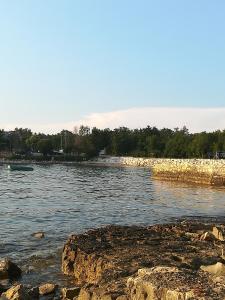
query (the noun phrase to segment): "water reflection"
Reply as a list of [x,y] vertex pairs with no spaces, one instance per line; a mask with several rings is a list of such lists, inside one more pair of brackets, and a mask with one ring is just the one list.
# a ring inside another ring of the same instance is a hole
[[159,203],[165,207],[169,207],[171,209],[175,208],[178,212],[178,216],[182,214],[185,215],[201,215],[205,216],[209,215],[218,216],[223,216],[225,212],[224,207],[225,196],[225,192],[223,188],[219,188],[207,186],[188,185],[179,183],[158,181],[153,181],[153,193],[155,193],[155,197],[158,197]]

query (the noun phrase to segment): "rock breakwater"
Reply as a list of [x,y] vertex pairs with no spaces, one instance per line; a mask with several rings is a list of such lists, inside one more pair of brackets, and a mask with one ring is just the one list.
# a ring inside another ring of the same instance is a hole
[[114,164],[119,165],[139,167],[146,167],[151,169],[153,178],[158,179],[170,181],[174,181],[198,184],[204,184],[218,186],[225,186],[225,160],[205,159],[174,159],[152,158],[145,158],[123,157],[112,157],[98,161],[104,164]]
[[182,160],[176,159],[178,160],[173,160],[159,161],[152,167],[153,177],[157,179],[168,180],[183,182],[198,184],[205,184],[215,186],[225,186],[225,160],[198,160],[190,159]]

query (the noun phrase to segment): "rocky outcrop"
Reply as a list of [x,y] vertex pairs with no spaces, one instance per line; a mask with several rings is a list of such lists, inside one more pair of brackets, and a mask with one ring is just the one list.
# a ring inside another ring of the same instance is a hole
[[[65,245],[62,258],[62,269],[64,273],[73,276],[76,284],[81,287],[80,294],[73,299],[86,300],[135,300],[162,299],[166,300],[189,299],[223,299],[225,295],[225,281],[221,280],[222,273],[209,272],[205,267],[216,265],[223,271],[224,261],[222,254],[223,242],[213,235],[213,224],[200,224],[196,222],[182,222],[172,224],[143,227],[133,226],[129,227],[111,226],[89,231],[83,234],[71,236]],[[217,225],[218,229],[223,228],[222,224]],[[220,281],[214,278],[220,276]]]

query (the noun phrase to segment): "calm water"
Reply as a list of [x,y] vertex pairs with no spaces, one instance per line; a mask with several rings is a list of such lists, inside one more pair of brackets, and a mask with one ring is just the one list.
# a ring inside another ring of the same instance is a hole
[[[59,273],[61,248],[70,233],[79,233],[87,229],[109,224],[149,224],[167,222],[173,217],[190,216],[225,216],[224,204],[225,200],[225,190],[208,187],[187,186],[151,180],[149,170],[140,168],[91,167],[83,166],[70,166],[54,165],[52,166],[34,166],[34,172],[9,172],[4,165],[0,167],[0,257],[10,257],[23,266],[25,274],[23,281],[35,280],[40,281],[53,278],[57,275],[58,280],[63,280]],[[35,231],[45,231],[46,238],[38,240],[30,236]]]

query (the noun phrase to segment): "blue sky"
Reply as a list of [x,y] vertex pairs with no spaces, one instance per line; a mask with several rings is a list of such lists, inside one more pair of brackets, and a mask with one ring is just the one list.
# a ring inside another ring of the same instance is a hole
[[[0,126],[5,128],[16,126],[29,126],[36,130],[48,130],[52,127],[58,128],[86,120],[95,113],[114,113],[136,108],[167,107],[216,108],[225,107],[225,33],[225,2],[221,0],[214,1],[204,0],[159,0],[155,1],[145,0],[134,1],[130,0],[39,0],[16,0],[14,1],[0,1],[0,103],[1,111]],[[139,119],[143,118],[139,109]],[[107,126],[107,120],[103,126]]]

